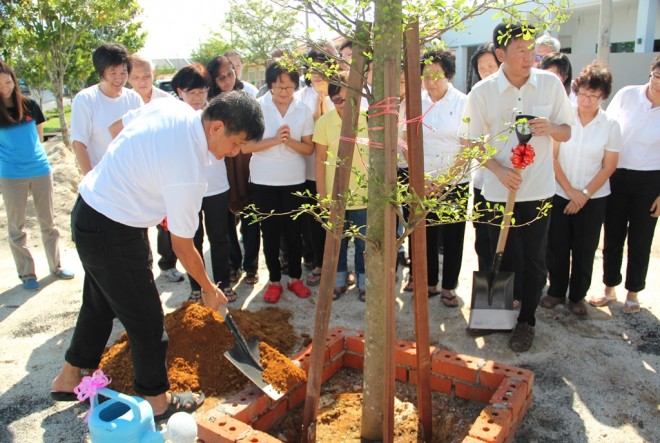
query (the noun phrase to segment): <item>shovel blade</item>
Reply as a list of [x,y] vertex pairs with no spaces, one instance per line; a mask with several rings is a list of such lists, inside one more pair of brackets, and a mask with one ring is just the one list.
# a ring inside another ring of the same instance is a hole
[[473,291],[468,329],[512,330],[517,322],[517,313],[513,308],[514,276],[513,272],[498,272],[493,276],[488,272],[473,272]]
[[225,357],[245,375],[252,382],[272,399],[276,401],[280,399],[284,394],[274,389],[272,385],[265,382],[262,377],[263,369],[259,364],[260,359],[258,346],[260,341],[255,336],[246,342],[250,354],[246,354],[245,350],[237,345],[224,353]]

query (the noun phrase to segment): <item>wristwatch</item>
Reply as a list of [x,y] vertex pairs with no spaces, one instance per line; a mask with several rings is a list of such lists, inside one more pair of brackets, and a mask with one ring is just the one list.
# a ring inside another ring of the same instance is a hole
[[588,197],[589,198],[591,198],[591,194],[589,192],[585,187],[582,191],[582,193]]

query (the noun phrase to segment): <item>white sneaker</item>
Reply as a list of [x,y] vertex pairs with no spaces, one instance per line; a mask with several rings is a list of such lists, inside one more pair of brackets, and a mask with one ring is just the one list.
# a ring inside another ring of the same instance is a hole
[[180,282],[184,280],[184,275],[175,268],[169,268],[171,269],[161,271],[161,276],[163,276],[168,280],[171,282]]

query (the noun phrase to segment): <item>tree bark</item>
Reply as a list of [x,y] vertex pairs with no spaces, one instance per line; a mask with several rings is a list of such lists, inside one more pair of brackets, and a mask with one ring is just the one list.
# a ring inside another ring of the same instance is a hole
[[368,208],[367,243],[365,252],[366,268],[365,348],[364,367],[364,391],[361,430],[362,440],[390,442],[393,438],[393,403],[394,369],[393,351],[394,337],[394,288],[396,247],[395,218],[394,209],[390,201],[396,182],[396,157],[400,69],[402,41],[402,0],[376,0],[373,33],[373,45],[374,51],[372,96],[369,114],[370,140]]

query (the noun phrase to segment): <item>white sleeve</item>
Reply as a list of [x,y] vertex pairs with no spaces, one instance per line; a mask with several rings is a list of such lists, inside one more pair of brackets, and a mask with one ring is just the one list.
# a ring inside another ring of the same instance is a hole
[[92,130],[93,126],[92,121],[92,115],[88,99],[85,95],[77,94],[72,102],[71,117],[71,142],[77,141],[84,144],[85,146],[89,146],[89,141],[92,134]]

